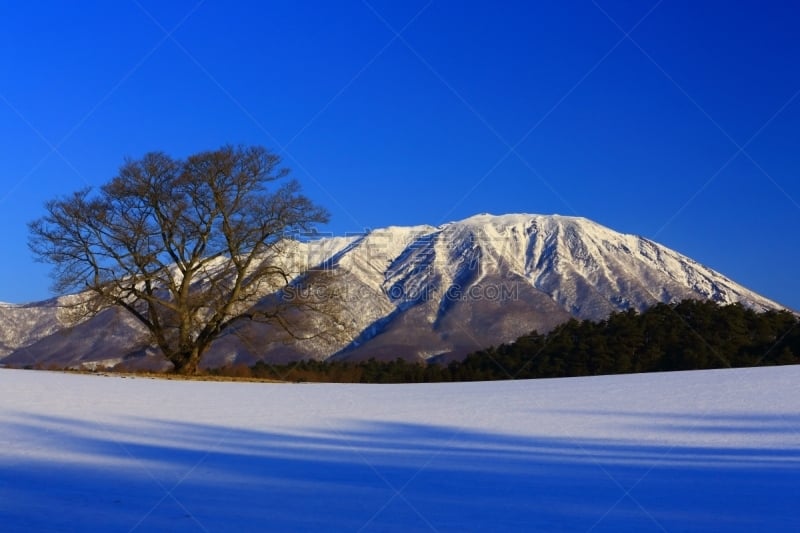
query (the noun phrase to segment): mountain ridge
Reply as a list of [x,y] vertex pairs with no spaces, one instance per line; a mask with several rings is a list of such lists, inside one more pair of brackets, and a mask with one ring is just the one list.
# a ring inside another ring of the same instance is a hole
[[[615,311],[632,308],[641,311],[657,302],[676,302],[685,298],[707,299],[723,304],[737,302],[760,311],[787,308],[748,289],[692,259],[644,237],[619,233],[583,217],[516,213],[496,216],[485,213],[441,225],[391,226],[353,236],[297,241],[288,260],[300,278],[306,268],[321,268],[337,272],[337,295],[347,316],[349,337],[343,341],[302,341],[289,346],[275,339],[274,329],[245,323],[213,344],[203,363],[211,367],[262,359],[280,362],[299,358],[334,359],[462,357],[468,352],[511,340],[534,329],[545,331],[570,318],[601,319]],[[159,358],[143,339],[144,331],[123,315],[107,311],[68,330],[58,318],[58,299],[52,299],[56,306],[40,316],[30,312],[43,302],[0,308],[0,313],[16,326],[0,337],[0,363],[15,365],[34,363],[79,366],[102,360],[107,363],[150,364]]]

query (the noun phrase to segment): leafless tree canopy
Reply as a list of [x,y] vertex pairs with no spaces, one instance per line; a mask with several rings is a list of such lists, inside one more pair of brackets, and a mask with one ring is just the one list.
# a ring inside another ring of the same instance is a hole
[[316,224],[327,221],[327,213],[300,193],[298,183],[288,179],[278,157],[261,147],[226,147],[213,151],[202,152],[180,161],[160,152],[150,153],[138,160],[126,160],[118,175],[96,192],[86,189],[46,203],[46,215],[30,224],[30,247],[38,258],[53,265],[57,292],[77,291],[91,295],[93,311],[112,304],[123,307],[148,329],[155,343],[180,373],[195,373],[201,357],[212,341],[236,321],[244,318],[267,321],[291,329],[286,317],[297,313],[297,307],[309,302],[288,302],[277,297],[273,305],[255,305],[263,296],[284,289],[296,274],[289,263],[290,233],[310,231]]

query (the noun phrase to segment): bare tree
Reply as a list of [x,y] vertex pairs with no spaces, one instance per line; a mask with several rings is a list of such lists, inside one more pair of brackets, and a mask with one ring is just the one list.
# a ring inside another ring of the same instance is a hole
[[[131,313],[150,333],[153,341],[179,373],[196,374],[201,357],[213,341],[238,320],[249,319],[275,324],[294,335],[293,321],[314,304],[307,299],[281,297],[281,291],[297,280],[297,273],[290,262],[291,233],[311,231],[316,224],[327,222],[328,214],[300,193],[297,181],[285,179],[289,171],[279,168],[280,158],[261,147],[225,147],[215,151],[204,151],[180,161],[158,151],[124,163],[117,176],[95,193],[88,189],[46,203],[47,215],[30,223],[30,247],[38,259],[54,265],[55,291],[79,291],[89,296],[83,308],[95,312],[116,304]],[[265,295],[275,295],[265,303]]]

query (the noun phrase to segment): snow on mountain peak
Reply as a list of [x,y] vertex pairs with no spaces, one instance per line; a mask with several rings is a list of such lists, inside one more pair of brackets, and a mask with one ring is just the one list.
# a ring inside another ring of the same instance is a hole
[[[340,344],[298,343],[292,347],[293,357],[415,357],[433,353],[457,355],[516,338],[535,329],[543,332],[569,318],[600,319],[615,311],[633,308],[641,311],[657,302],[675,302],[686,298],[709,299],[723,304],[737,302],[757,310],[784,308],[681,254],[645,238],[619,233],[582,217],[517,213],[501,215],[484,213],[436,227],[427,225],[385,227],[355,235],[296,241],[289,261],[298,271],[323,265],[338,272],[335,292],[347,314],[353,338]],[[7,327],[0,336],[0,357],[24,346],[25,357],[59,361],[86,360],[86,346],[102,346],[101,333],[117,326],[114,338],[131,353],[143,353],[136,334],[123,343],[125,326],[108,314],[96,325],[90,321],[72,341],[63,335],[58,313],[59,304],[79,296],[69,296],[43,303],[18,307],[0,305],[0,315]],[[222,338],[209,351],[210,365],[272,357],[270,331],[251,330],[247,347],[232,338]]]

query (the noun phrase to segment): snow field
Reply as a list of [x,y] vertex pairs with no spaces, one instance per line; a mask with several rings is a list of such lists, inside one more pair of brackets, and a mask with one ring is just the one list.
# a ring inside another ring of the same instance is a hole
[[404,385],[279,384],[172,381],[0,369],[0,523],[4,531],[103,529],[107,531],[473,531],[593,530],[600,531],[795,531],[800,529],[800,386],[800,366],[508,382]]

